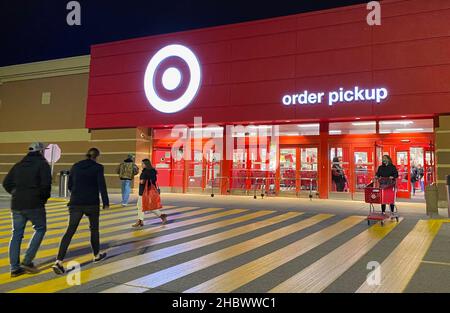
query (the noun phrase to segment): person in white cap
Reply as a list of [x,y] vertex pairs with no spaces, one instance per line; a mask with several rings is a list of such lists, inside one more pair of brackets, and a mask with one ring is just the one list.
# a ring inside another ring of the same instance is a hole
[[[34,274],[40,271],[33,263],[35,257],[45,235],[46,231],[46,216],[45,205],[51,194],[51,169],[43,154],[46,148],[43,143],[37,142],[30,145],[28,154],[10,170],[3,182],[3,186],[6,191],[12,195],[11,206],[13,225],[12,236],[9,247],[9,254],[11,270],[11,277],[17,277],[27,272]],[[29,220],[33,224],[34,233],[22,263],[20,263],[20,255],[21,245],[26,225]]]

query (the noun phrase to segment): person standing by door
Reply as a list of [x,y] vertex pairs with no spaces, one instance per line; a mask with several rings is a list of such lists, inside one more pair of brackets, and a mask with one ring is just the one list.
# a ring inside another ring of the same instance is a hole
[[117,170],[117,174],[118,174],[121,181],[122,203],[122,207],[126,207],[128,203],[131,191],[131,187],[133,179],[139,172],[138,168],[134,162],[135,158],[133,154],[129,154],[125,160],[120,164]]
[[55,264],[51,267],[56,274],[61,275],[65,273],[63,262],[72,238],[76,231],[83,216],[85,215],[89,218],[91,236],[90,240],[93,253],[93,262],[96,263],[106,259],[106,253],[100,253],[99,224],[100,207],[99,194],[101,195],[104,209],[109,209],[109,201],[104,174],[104,167],[96,162],[101,152],[96,148],[90,148],[86,155],[86,159],[75,164],[70,171],[68,187],[71,192],[71,197],[68,204],[69,210],[69,225],[61,241],[57,258]]
[[418,164],[417,167],[417,178],[419,182],[422,193],[423,192],[425,191],[424,188],[424,170],[421,164]]
[[417,168],[414,163],[413,163],[411,167],[411,173],[410,171],[411,178],[411,180],[410,178],[412,188],[413,196],[415,196],[416,191],[416,187],[418,180],[418,172]]
[[[45,205],[51,194],[51,169],[43,154],[46,148],[43,143],[37,142],[30,145],[28,154],[18,163],[14,165],[5,178],[3,182],[3,186],[6,191],[12,195],[11,206],[13,224],[12,227],[12,235],[9,246],[9,255],[11,271],[11,277],[17,277],[27,272],[33,274],[40,271],[33,263],[35,257],[45,235],[46,231],[46,216]],[[34,233],[29,245],[22,263],[20,263],[20,255],[21,245],[26,225],[29,220],[33,224]]]
[[[132,225],[133,228],[144,227],[144,217],[145,213],[143,212],[142,203],[142,198],[146,185],[151,184],[156,187],[157,177],[157,171],[152,165],[149,159],[144,159],[142,162],[142,167],[143,169],[140,176],[139,193],[138,201],[137,203],[138,219],[136,223]],[[163,224],[167,223],[167,215],[162,213],[158,210],[153,210],[149,212],[151,212],[157,216],[161,218]]]
[[[395,181],[399,176],[397,169],[393,163],[391,157],[390,159],[389,155],[384,155],[382,158],[382,165],[379,166],[376,173],[376,178],[380,180],[380,187],[382,187],[388,185],[395,184]],[[381,209],[383,214],[385,214],[386,206],[386,204],[381,204]],[[391,202],[390,207],[391,212],[394,212],[395,208],[395,204]]]
[[341,192],[343,192],[345,188],[346,181],[346,177],[345,176],[344,171],[340,164],[342,163],[340,158],[338,157],[334,157],[333,159],[332,172],[332,180],[335,184],[336,188],[336,191]]

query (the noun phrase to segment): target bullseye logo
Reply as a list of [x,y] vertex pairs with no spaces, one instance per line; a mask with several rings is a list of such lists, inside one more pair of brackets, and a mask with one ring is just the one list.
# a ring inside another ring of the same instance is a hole
[[[199,89],[201,80],[201,71],[199,61],[193,52],[188,48],[181,45],[176,44],[169,45],[159,50],[152,58],[147,66],[144,78],[144,89],[147,98],[152,107],[161,112],[166,113],[174,113],[183,109],[189,105],[195,97]],[[178,92],[185,87],[184,92],[174,99],[167,99],[162,95],[166,94],[172,96]],[[171,66],[167,68],[163,68],[166,62]],[[183,71],[184,67],[188,70],[188,74]],[[158,92],[158,86],[162,89]],[[162,71],[162,75],[158,74]]]

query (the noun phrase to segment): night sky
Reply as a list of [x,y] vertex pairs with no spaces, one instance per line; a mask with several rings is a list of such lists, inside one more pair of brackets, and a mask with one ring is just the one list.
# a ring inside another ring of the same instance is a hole
[[336,1],[314,0],[187,0],[126,0],[79,0],[81,7],[81,26],[70,26],[65,22],[69,11],[65,8],[69,0],[0,0],[0,33],[1,37],[0,62],[1,66],[90,54],[90,45],[100,43],[145,36],[234,23],[286,15],[360,3],[366,3],[369,1],[345,0]]

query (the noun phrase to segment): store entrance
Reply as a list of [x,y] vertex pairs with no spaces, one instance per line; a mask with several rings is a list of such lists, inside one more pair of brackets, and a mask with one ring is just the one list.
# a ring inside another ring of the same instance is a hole
[[[221,158],[220,154],[211,149],[208,151],[194,150],[192,151],[191,160],[187,162],[188,171],[187,182],[187,193],[212,193],[217,192],[218,188],[220,188],[221,179]],[[212,188],[216,188],[215,192]]]
[[275,192],[276,155],[276,146],[270,146],[270,140],[267,145],[263,147],[251,144],[247,137],[245,147],[234,148],[232,157],[233,157],[230,174],[230,193],[233,194],[257,195],[264,194],[274,194]]
[[360,200],[364,199],[364,189],[366,185],[370,183],[374,176],[375,172],[375,163],[374,146],[354,145],[343,145],[335,145],[330,148],[331,173],[330,190],[330,198],[341,199],[347,199]]
[[277,175],[277,190],[279,195],[284,196],[282,195],[308,196],[310,192],[315,194],[318,190],[318,147],[314,146],[286,146],[280,148],[279,157],[279,169]]
[[424,192],[425,186],[432,184],[435,180],[435,166],[434,153],[433,149],[428,146],[408,145],[383,145],[383,154],[390,155],[397,168],[399,176],[397,183],[397,197],[422,201],[424,200]]

